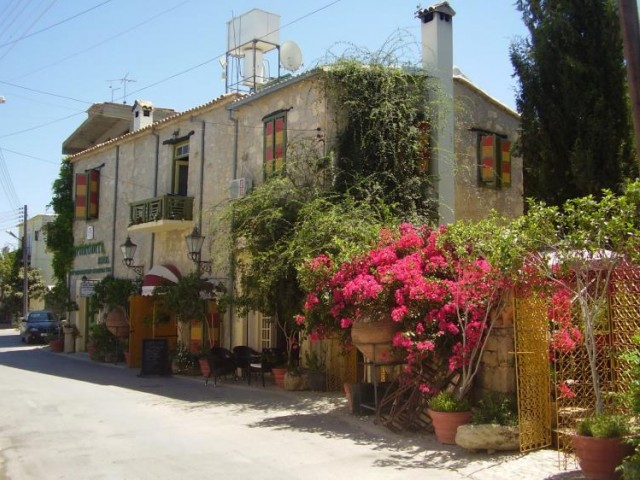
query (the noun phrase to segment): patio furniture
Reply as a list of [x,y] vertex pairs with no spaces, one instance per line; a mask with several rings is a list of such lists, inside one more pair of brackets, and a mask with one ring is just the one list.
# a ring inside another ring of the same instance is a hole
[[205,385],[208,384],[209,377],[213,377],[214,386],[216,386],[218,377],[225,376],[233,373],[235,379],[236,367],[236,362],[233,353],[228,349],[221,347],[212,347],[208,352],[207,357],[210,367],[209,375],[205,376]]
[[251,383],[252,373],[259,373],[261,377],[263,387],[265,386],[264,373],[270,370],[263,361],[263,355],[250,347],[242,345],[243,346],[237,346],[233,348],[237,368],[241,369],[243,376],[247,379],[249,386]]

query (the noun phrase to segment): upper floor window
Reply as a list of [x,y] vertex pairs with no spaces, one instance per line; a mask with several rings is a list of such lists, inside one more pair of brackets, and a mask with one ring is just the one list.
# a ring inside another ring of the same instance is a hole
[[81,174],[76,174],[75,195],[75,219],[97,219],[99,215],[100,171],[94,169]]
[[174,145],[173,166],[173,172],[172,193],[181,196],[187,196],[188,176],[189,154],[189,141]]
[[264,159],[264,168],[265,178],[284,169],[285,162],[286,128],[286,112],[280,112],[264,118],[264,125],[263,131]]
[[478,156],[479,182],[481,186],[496,188],[505,188],[511,186],[511,143],[507,138],[494,134],[480,134],[478,137]]

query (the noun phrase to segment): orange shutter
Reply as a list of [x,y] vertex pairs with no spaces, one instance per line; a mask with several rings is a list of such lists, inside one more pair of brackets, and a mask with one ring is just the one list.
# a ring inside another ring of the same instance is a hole
[[87,174],[76,174],[75,204],[75,218],[80,219],[86,219],[87,213]]
[[510,142],[504,138],[501,142],[501,181],[502,187],[511,187],[511,165],[510,146]]
[[480,145],[480,179],[482,184],[495,184],[496,176],[495,177],[496,155],[496,139],[494,135],[481,136]]
[[88,213],[87,218],[98,218],[99,210],[99,194],[100,174],[100,170],[91,170],[88,175],[89,179],[88,192]]

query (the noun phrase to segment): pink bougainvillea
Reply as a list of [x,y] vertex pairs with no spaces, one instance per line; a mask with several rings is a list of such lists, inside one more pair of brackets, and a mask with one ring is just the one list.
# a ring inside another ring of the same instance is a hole
[[[507,280],[482,257],[469,254],[462,257],[455,254],[453,248],[438,240],[446,231],[445,226],[435,229],[404,224],[397,231],[385,230],[381,232],[379,243],[364,255],[332,269],[331,261],[324,255],[311,260],[308,267],[317,280],[315,288],[307,295],[304,307],[307,326],[312,338],[320,338],[343,330],[347,339],[349,331],[354,322],[390,318],[401,326],[393,341],[394,347],[404,351],[409,369],[419,370],[421,361],[430,358],[444,359],[451,371],[463,368],[476,359],[490,321],[489,311],[498,292],[507,286]],[[431,386],[425,384],[420,388],[425,392],[431,391]]]

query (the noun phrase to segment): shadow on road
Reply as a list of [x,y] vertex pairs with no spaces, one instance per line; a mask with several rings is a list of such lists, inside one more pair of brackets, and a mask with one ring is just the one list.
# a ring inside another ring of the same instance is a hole
[[[17,331],[0,325],[0,365],[46,375],[51,375],[96,385],[113,386],[158,396],[180,402],[179,408],[186,410],[202,409],[220,405],[230,408],[233,414],[241,415],[249,411],[260,411],[266,414],[266,419],[250,424],[250,428],[263,428],[298,431],[317,434],[329,438],[349,439],[357,444],[372,446],[377,450],[390,451],[385,458],[376,462],[381,467],[389,467],[401,470],[436,466],[445,470],[463,470],[471,468],[488,468],[522,458],[524,454],[471,454],[455,446],[450,447],[439,444],[432,435],[413,434],[397,435],[382,427],[373,425],[371,418],[360,418],[349,415],[343,395],[334,393],[302,392],[288,392],[274,386],[248,385],[243,381],[223,380],[218,387],[205,386],[202,379],[177,376],[159,377],[139,377],[139,369],[130,369],[121,364],[115,365],[90,361],[85,354],[52,353],[47,346],[35,347],[22,344]],[[549,477],[545,480],[576,480],[584,478],[577,472],[565,472]]]

